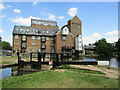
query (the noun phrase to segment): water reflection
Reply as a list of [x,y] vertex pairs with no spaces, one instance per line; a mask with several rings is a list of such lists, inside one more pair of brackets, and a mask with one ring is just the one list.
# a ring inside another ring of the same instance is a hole
[[87,61],[109,61],[109,66],[116,67],[120,67],[120,57],[116,57],[118,58],[114,57],[106,56],[107,57],[103,56],[105,57],[101,56],[100,56],[98,57],[79,57],[79,60],[77,57],[75,60],[75,58],[72,60],[82,61],[80,60]]
[[2,69],[0,72],[1,78],[5,78],[9,76],[11,76],[12,70],[12,68],[4,68],[6,69]]
[[[108,65],[113,67],[119,67],[120,68],[120,57],[115,58],[115,57],[79,57],[79,59],[76,59],[76,60],[85,60],[85,61],[109,61],[110,64]],[[18,69],[18,67],[4,68],[4,69],[0,70],[0,75],[3,75],[0,77],[5,78],[9,76],[18,76],[18,75],[23,75],[23,74],[33,73],[33,72],[36,72],[35,70],[31,71],[28,70],[28,71],[20,70],[20,69]],[[36,69],[36,68],[34,68],[33,65],[32,68]],[[29,68],[29,66],[26,67]],[[75,59],[74,59],[75,60]]]

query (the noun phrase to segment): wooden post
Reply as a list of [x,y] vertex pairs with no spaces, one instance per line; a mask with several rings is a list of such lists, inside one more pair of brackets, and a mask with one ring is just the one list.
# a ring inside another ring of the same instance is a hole
[[52,53],[50,53],[50,61],[52,61]]
[[32,60],[32,53],[30,53],[30,63]]
[[43,63],[45,60],[46,53],[43,53]]
[[38,58],[39,68],[41,71],[41,55],[39,51],[38,53]]
[[63,61],[63,54],[61,52],[61,61]]
[[21,53],[17,52],[18,60],[18,65],[20,61],[20,57],[19,54]]
[[67,52],[67,60],[69,60],[69,54]]
[[58,54],[56,52],[56,57],[57,63],[59,61]]

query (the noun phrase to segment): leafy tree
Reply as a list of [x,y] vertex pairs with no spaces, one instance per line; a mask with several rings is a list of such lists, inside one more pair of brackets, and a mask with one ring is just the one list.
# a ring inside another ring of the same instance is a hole
[[112,53],[113,48],[112,44],[108,43],[107,42],[105,38],[99,40],[97,40],[99,41],[95,43],[96,47],[96,51],[98,54],[105,55],[111,55]]
[[120,52],[120,38],[116,43],[116,47],[118,52]]
[[12,49],[10,43],[5,41],[1,41],[2,43],[2,49],[5,50],[11,50]]

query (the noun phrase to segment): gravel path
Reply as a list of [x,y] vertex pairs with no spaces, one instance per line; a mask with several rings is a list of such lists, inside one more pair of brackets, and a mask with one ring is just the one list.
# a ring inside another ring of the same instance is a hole
[[116,70],[112,69],[109,69],[101,67],[97,67],[92,65],[69,65],[75,68],[89,69],[90,70],[100,71],[106,74],[105,76],[112,78],[118,78],[118,70],[114,69]]

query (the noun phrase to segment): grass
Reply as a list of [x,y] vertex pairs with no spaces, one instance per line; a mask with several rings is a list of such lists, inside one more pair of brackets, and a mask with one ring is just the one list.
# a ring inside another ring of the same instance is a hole
[[[2,80],[3,81],[2,84],[3,88],[118,88],[118,79],[109,78],[104,76],[99,76],[102,74],[103,74],[103,73],[90,70],[77,69],[73,69],[71,66],[67,65],[63,65],[60,67],[59,68],[63,69],[64,67],[65,71],[66,72],[58,72],[54,71],[54,69],[50,71],[46,71],[38,72],[32,74],[28,74],[21,76],[12,76]],[[90,73],[92,73],[101,74],[99,75],[93,75]],[[77,73],[72,73],[75,72]]]
[[87,73],[98,74],[105,75],[105,73],[98,71],[91,70],[87,69],[75,68],[72,67],[68,65],[61,65],[61,66],[57,68],[59,69],[66,69],[66,70],[80,73]]

